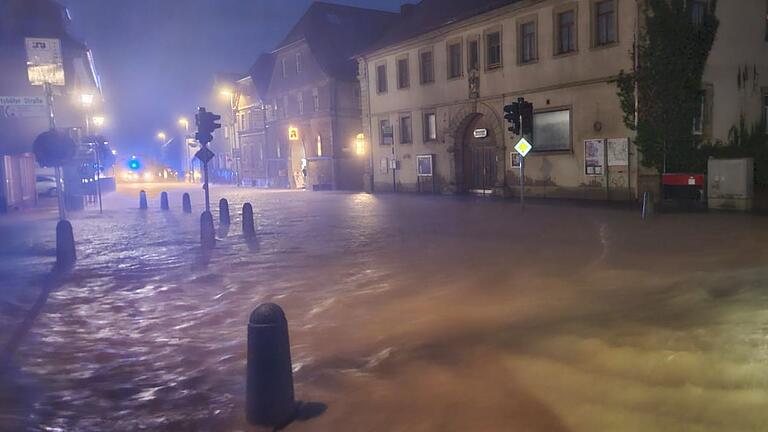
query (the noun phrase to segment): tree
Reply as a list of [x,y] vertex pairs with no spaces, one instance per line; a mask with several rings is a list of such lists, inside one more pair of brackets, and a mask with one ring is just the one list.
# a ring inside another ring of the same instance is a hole
[[[633,72],[621,71],[617,81],[618,95],[626,126],[636,132],[636,142],[645,166],[654,167],[660,171],[687,171],[692,165],[701,142],[693,133],[693,123],[696,111],[700,109],[703,72],[719,26],[719,21],[716,15],[716,0],[701,2],[686,0],[646,0],[642,13],[645,18],[644,29],[638,37],[635,47],[638,63]],[[635,124],[635,102],[637,96],[637,124]]]

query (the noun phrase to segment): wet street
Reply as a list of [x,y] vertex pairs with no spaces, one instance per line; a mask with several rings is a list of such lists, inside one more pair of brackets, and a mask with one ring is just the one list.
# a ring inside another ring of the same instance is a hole
[[[539,432],[768,431],[768,218],[734,214],[668,214],[642,222],[638,212],[590,205],[532,203],[523,214],[515,201],[463,197],[275,191],[222,187],[211,189],[218,246],[208,256],[199,249],[199,214],[203,207],[201,190],[192,188],[193,215],[181,213],[182,186],[167,186],[172,211],[159,210],[159,186],[150,188],[150,210],[138,210],[138,186],[125,186],[105,199],[105,214],[92,209],[71,216],[79,256],[71,275],[50,277],[55,258],[55,213],[0,217],[0,349],[19,336],[18,348],[0,376],[0,431],[256,431],[245,422],[246,325],[250,311],[262,302],[275,302],[284,307],[289,321],[297,400],[325,403],[327,410],[316,418],[290,425],[289,431],[535,431]],[[244,201],[253,203],[259,241],[249,244],[243,239],[239,212]],[[218,198],[229,198],[233,221],[228,230],[218,226]],[[51,290],[45,304],[38,303],[43,290]]]

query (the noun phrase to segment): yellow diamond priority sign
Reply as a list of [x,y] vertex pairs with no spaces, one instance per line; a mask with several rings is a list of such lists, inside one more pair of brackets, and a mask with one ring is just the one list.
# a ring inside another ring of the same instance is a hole
[[521,138],[514,148],[522,157],[526,157],[526,156],[530,151],[532,149],[532,145],[524,138]]

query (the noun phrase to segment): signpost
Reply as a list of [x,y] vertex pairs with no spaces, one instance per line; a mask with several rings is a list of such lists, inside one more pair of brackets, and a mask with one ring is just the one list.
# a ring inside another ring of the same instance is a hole
[[48,107],[44,98],[39,96],[0,96],[0,118],[15,118],[46,117],[48,114]]
[[524,136],[533,136],[533,104],[524,100],[521,96],[517,101],[505,106],[504,105],[505,118],[510,124],[508,130],[516,135],[520,136],[520,140],[517,143],[514,148],[520,156],[520,194],[521,210],[524,210],[524,163],[526,155],[530,152],[533,146]]
[[520,198],[521,206],[524,210],[524,174],[525,158],[532,148],[532,145],[523,137],[522,136],[514,148],[520,155]]

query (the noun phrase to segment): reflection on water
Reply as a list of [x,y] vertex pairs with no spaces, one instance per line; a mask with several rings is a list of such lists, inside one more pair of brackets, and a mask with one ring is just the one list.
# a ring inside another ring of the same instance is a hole
[[[242,237],[239,214],[232,213],[232,226],[208,257],[198,249],[199,190],[193,195],[194,215],[180,213],[181,189],[170,192],[172,213],[136,210],[135,196],[112,195],[104,217],[80,217],[74,221],[80,259],[74,272],[54,291],[0,384],[0,426],[26,424],[30,430],[132,431],[137,430],[250,430],[244,420],[245,323],[252,308],[264,301],[283,304],[289,319],[298,398],[328,404],[323,416],[289,427],[301,431],[692,431],[768,431],[768,357],[765,249],[767,223],[758,218],[724,215],[663,216],[643,224],[634,212],[532,205],[523,216],[514,203],[456,198],[328,193],[268,192],[214,188],[212,203],[225,193],[233,210],[252,201],[259,241],[249,244]],[[31,274],[43,275],[51,261],[52,239],[44,235],[48,221],[39,232],[1,226],[22,254],[0,246],[10,287],[0,302],[0,324],[11,329],[41,281],[14,269],[27,264]]]

